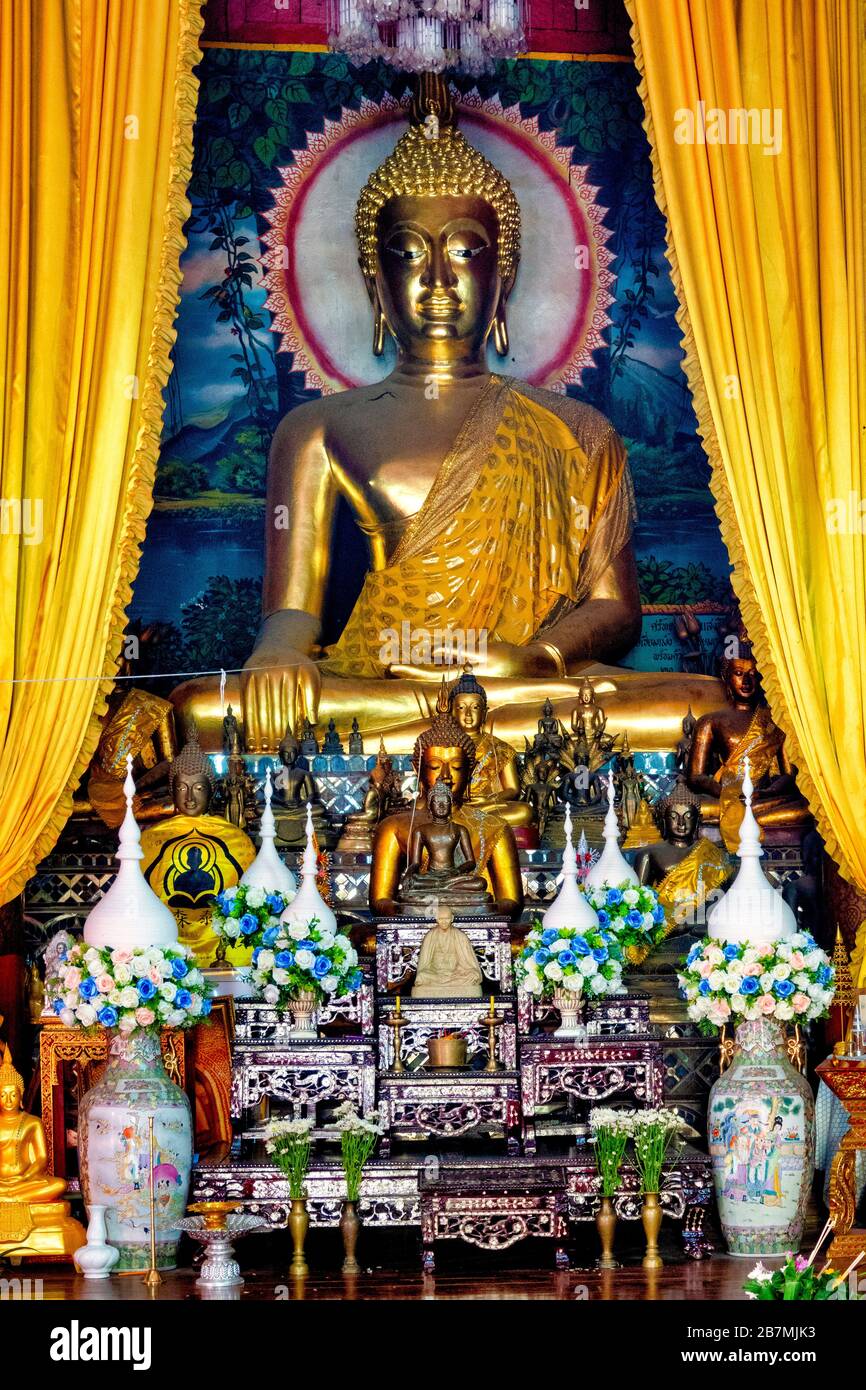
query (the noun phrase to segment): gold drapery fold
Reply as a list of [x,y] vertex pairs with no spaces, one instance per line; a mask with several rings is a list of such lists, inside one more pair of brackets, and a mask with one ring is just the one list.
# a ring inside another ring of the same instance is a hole
[[722,534],[734,567],[733,582],[774,716],[787,735],[790,753],[830,854],[850,881],[866,890],[866,561],[860,504],[866,493],[866,280],[864,273],[864,45],[859,0],[627,0],[658,201],[667,220],[669,257],[679,303],[686,371],[706,451]]
[[0,903],[14,897],[54,842],[70,811],[72,792],[95,748],[121,645],[125,616],[151,502],[178,293],[197,85],[193,72],[202,22],[199,0],[11,0],[0,5],[0,326],[0,594]]

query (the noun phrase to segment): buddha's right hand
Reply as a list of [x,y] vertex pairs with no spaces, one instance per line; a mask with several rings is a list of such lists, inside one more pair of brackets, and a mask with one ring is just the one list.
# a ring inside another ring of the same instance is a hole
[[306,718],[313,724],[317,722],[321,683],[321,677],[315,662],[303,652],[264,642],[256,647],[244,667],[241,676],[242,701],[244,726],[248,748],[261,752],[276,749],[288,729],[299,736]]

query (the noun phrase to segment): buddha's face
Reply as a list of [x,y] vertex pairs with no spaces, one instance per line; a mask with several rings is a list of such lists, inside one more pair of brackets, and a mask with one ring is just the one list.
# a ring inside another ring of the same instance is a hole
[[447,784],[440,781],[435,783],[428,799],[428,807],[432,815],[438,819],[448,819],[451,809],[451,797]]
[[491,205],[475,195],[422,196],[404,195],[389,199],[379,215],[379,263],[375,285],[386,322],[400,348],[408,355],[446,362],[472,356],[483,348],[492,326],[503,289],[498,266],[498,219]]
[[426,794],[438,782],[442,782],[451,789],[453,803],[460,805],[469,780],[469,761],[463,749],[459,747],[440,747],[430,746],[423,750],[419,774],[421,785]]
[[190,816],[198,816],[206,813],[210,802],[210,785],[204,773],[179,773],[174,780],[173,798],[175,807],[178,812]]
[[754,659],[750,658],[738,658],[730,660],[727,664],[724,680],[732,699],[736,702],[751,702],[759,691],[759,677]]
[[451,711],[453,717],[459,725],[474,737],[482,731],[485,715],[485,707],[483,698],[475,693],[464,692],[457,695],[452,702]]
[[664,836],[666,840],[677,843],[692,843],[697,831],[699,819],[699,807],[688,804],[675,804],[667,807],[664,818]]
[[4,1113],[15,1113],[21,1108],[22,1098],[22,1094],[16,1083],[11,1082],[4,1085],[0,1090],[0,1110]]

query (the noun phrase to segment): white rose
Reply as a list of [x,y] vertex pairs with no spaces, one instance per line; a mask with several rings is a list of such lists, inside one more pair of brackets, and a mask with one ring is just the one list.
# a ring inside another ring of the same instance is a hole
[[655,924],[654,923],[653,914],[648,912],[643,914],[642,922],[644,929],[648,931],[652,929]]
[[350,938],[339,932],[334,939],[334,943],[341,951],[346,952],[350,951],[352,948]]
[[233,940],[237,938],[240,930],[238,920],[233,918],[226,918],[224,929],[224,934],[228,939]]
[[121,1006],[121,999],[122,991],[118,989],[113,989],[107,997],[107,1002],[116,1008]]
[[195,968],[188,970],[183,982],[186,987],[199,986],[203,983],[203,976],[200,970]]
[[[311,970],[315,962],[315,957],[313,953],[306,948],[297,952],[295,958],[296,964],[300,970]],[[260,962],[262,957],[259,957]]]
[[274,983],[281,986],[285,986],[289,984],[290,978],[288,970],[280,968],[274,968],[271,973],[271,977]]
[[730,1002],[733,1013],[741,1013],[744,1011],[746,1004],[746,997],[738,993],[734,993],[731,998]]
[[792,949],[802,949],[806,944],[807,939],[804,934],[797,932],[789,938],[790,945]]
[[580,992],[584,984],[584,977],[578,973],[575,972],[570,974],[565,975],[562,982],[565,989],[574,992]]
[[257,970],[267,972],[273,968],[275,961],[275,954],[272,950],[262,949],[257,958]]
[[639,894],[637,890],[633,888],[631,888],[624,891],[623,896],[623,902],[632,908],[639,900]]
[[775,945],[776,954],[779,960],[784,960],[790,959],[792,952],[792,948],[786,941],[778,941]]
[[67,1007],[61,1011],[60,1018],[64,1026],[71,1027],[75,1025],[75,1014],[72,1009]]
[[264,1001],[270,1004],[276,1004],[279,999],[279,991],[276,986],[269,984],[263,989],[263,997]]
[[172,1010],[167,1013],[166,1022],[169,1027],[177,1027],[183,1025],[186,1016],[183,1010]]
[[288,935],[295,941],[304,940],[308,934],[308,929],[307,925],[299,922],[291,922],[288,927]]
[[172,981],[165,981],[159,988],[159,992],[164,1000],[170,1003],[173,1001],[177,992],[177,985]]
[[577,968],[581,975],[588,977],[596,974],[598,970],[597,964],[591,955],[580,958]]
[[806,990],[811,982],[809,976],[803,971],[799,971],[793,978],[795,983],[800,990]]
[[329,974],[320,981],[320,985],[324,992],[329,994],[334,992],[338,988],[339,981],[337,975]]
[[202,1006],[202,997],[198,994],[193,994],[187,1012],[191,1016],[196,1017],[201,1014]]
[[733,976],[742,977],[747,973],[747,968],[744,960],[738,958],[728,963],[728,973]]
[[149,966],[146,957],[142,954],[135,954],[132,959],[130,966],[132,977],[137,978],[143,976],[148,973]]
[[318,945],[322,951],[329,951],[335,945],[335,936],[329,931],[324,931],[320,933]]
[[787,1021],[793,1018],[794,1011],[790,1003],[786,1001],[781,1001],[777,1003],[775,1011],[775,1017],[783,1021]]
[[716,966],[724,964],[724,953],[716,946],[710,946],[705,952],[705,958],[711,965]]
[[764,993],[769,993],[772,989],[774,981],[774,975],[768,971],[762,974],[759,981],[761,988]]
[[559,938],[551,944],[551,945],[548,949],[554,954],[566,949],[570,948],[571,942],[565,939]]
[[[540,980],[537,975],[528,975],[524,978],[522,987],[525,992],[532,995],[539,995],[542,991],[542,985]],[[568,987],[568,979],[566,979],[566,987]]]
[[825,962],[825,957],[823,952],[819,949],[815,949],[808,953],[804,958],[804,965],[807,970],[818,970]]
[[556,982],[562,980],[563,976],[563,971],[560,965],[555,961],[552,960],[544,966],[544,975],[548,978]]
[[791,973],[791,968],[789,964],[779,963],[773,968],[772,973],[773,978],[777,980],[787,979]]
[[708,978],[710,987],[714,991],[720,991],[725,988],[726,978],[726,972],[722,970],[716,969],[711,972]]
[[137,1025],[133,1012],[122,1014],[118,1025],[121,1032],[128,1034],[135,1030]]
[[259,887],[254,887],[247,890],[246,897],[247,906],[257,909],[264,905],[266,896],[263,890]]
[[121,993],[121,1006],[126,1009],[133,1009],[137,1008],[140,1002],[138,992],[136,988],[132,986],[126,986]]
[[83,1026],[88,1027],[96,1023],[97,1015],[95,1008],[91,1005],[87,1003],[81,1003],[75,1012],[75,1016]]
[[132,978],[132,973],[129,965],[123,964],[115,967],[114,972],[114,976],[116,984],[121,987],[130,983]]

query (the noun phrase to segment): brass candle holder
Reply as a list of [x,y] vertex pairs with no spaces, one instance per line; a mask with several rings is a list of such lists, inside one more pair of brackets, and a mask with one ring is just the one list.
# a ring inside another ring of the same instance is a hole
[[148,1120],[149,1164],[149,1212],[150,1240],[149,1267],[143,1279],[143,1284],[153,1291],[162,1284],[163,1280],[157,1269],[156,1236],[156,1216],[154,1182],[154,1159],[155,1155],[154,1138],[154,1115],[149,1115]]
[[494,999],[491,995],[489,1011],[478,1019],[480,1025],[486,1028],[488,1033],[488,1059],[484,1068],[485,1072],[497,1072],[503,1069],[503,1064],[498,1060],[496,1035],[496,1031],[505,1021],[504,1016],[495,1014],[494,1009]]
[[401,998],[397,994],[395,1013],[385,1019],[386,1025],[393,1030],[393,1058],[390,1071],[396,1074],[402,1074],[407,1070],[402,1059],[402,1051],[400,1033],[406,1022],[401,1012]]

